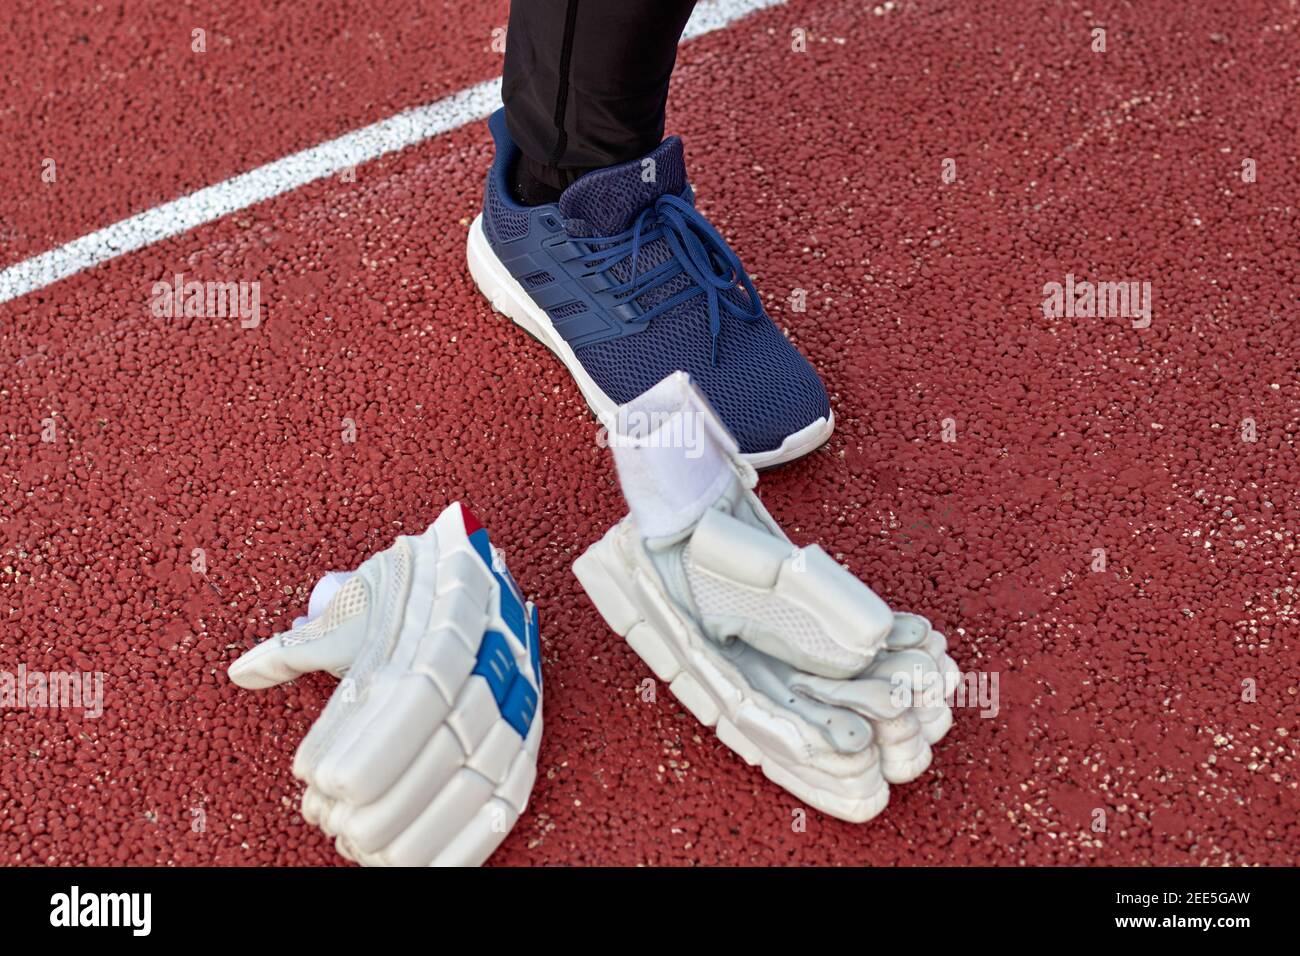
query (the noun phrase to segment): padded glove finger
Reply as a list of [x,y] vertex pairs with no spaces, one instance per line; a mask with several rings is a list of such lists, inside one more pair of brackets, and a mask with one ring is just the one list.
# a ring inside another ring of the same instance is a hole
[[228,674],[234,683],[247,689],[265,689],[315,671],[325,671],[340,677],[346,672],[366,636],[369,620],[366,613],[368,596],[361,582],[352,585],[340,584],[337,573],[332,572],[321,579],[311,593],[314,604],[322,592],[330,592],[333,596],[319,613],[297,619],[290,630],[277,634],[243,654],[229,667]]
[[[252,686],[266,686],[302,673],[327,658],[334,673],[347,673],[295,754],[294,773],[306,783],[302,815],[334,839],[341,855],[366,865],[475,865],[488,858],[525,809],[534,780],[541,734],[540,665],[536,610],[526,603],[478,522],[458,505],[451,505],[422,536],[398,538],[392,547],[366,561],[329,602],[320,617],[301,622],[288,635],[303,638],[264,644],[231,671]],[[316,657],[304,657],[301,648],[316,644]]]

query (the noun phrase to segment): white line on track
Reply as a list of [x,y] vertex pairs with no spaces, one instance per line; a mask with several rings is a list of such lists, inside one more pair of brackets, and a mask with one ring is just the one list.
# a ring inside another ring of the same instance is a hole
[[[414,108],[350,133],[287,156],[130,217],[0,271],[0,304],[15,299],[92,267],[192,229],[346,169],[424,141],[486,117],[500,105],[500,77],[473,86],[426,106]],[[685,41],[723,28],[756,11],[782,4],[786,0],[700,0],[682,36]]]

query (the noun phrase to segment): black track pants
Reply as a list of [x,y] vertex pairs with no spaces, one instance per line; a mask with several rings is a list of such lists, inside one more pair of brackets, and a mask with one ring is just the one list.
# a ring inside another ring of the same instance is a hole
[[521,150],[528,173],[542,183],[561,189],[586,171],[639,158],[657,146],[663,137],[665,104],[679,39],[696,0],[511,0],[504,69],[503,95],[509,131]]

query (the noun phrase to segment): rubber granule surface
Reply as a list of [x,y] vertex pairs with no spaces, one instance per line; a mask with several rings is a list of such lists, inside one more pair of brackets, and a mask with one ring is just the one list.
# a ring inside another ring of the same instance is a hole
[[[574,384],[550,352],[487,307],[464,269],[464,243],[491,156],[486,124],[473,125],[285,195],[0,306],[0,669],[105,671],[103,715],[11,708],[0,726],[0,861],[72,864],[341,864],[329,840],[300,818],[291,756],[334,686],[320,675],[257,694],[230,685],[224,669],[244,649],[289,625],[321,573],[352,567],[460,498],[485,522],[523,589],[541,604],[547,731],[530,808],[492,861],[498,864],[1295,864],[1299,839],[1295,528],[1300,527],[1296,220],[1300,9],[1294,2],[1021,3],[1015,15],[974,2],[807,2],[770,9],[682,47],[668,123],[682,137],[700,203],[745,260],[772,313],[828,381],[838,429],[819,453],[763,475],[758,492],[797,543],[819,542],[897,608],[926,614],[947,636],[959,666],[998,681],[997,710],[968,700],[928,771],[867,825],[847,824],[802,808],[695,722],[662,686],[646,701],[647,667],[603,625],[568,566],[624,512],[609,458]],[[265,85],[223,86],[222,150],[158,150],[146,134],[194,115],[206,96],[187,59],[164,51],[151,14],[119,14],[168,97],[97,73],[91,14],[63,12],[29,25],[51,44],[15,47],[19,65],[56,55],[88,93],[105,91],[103,122],[132,118],[107,148],[96,125],[45,113],[3,168],[9,263],[177,194],[493,74],[489,31],[505,14],[492,6],[406,62],[388,61],[397,92],[372,108],[313,93],[310,33],[275,55],[304,67],[268,72]],[[152,284],[180,272],[204,280],[261,282],[263,322],[154,316]],[[1045,284],[1075,280],[1150,283],[1150,318],[1044,316]],[[38,193],[39,138],[95,168]],[[392,41],[419,4],[369,3],[365,29]],[[290,21],[282,6],[266,4],[260,32]]]

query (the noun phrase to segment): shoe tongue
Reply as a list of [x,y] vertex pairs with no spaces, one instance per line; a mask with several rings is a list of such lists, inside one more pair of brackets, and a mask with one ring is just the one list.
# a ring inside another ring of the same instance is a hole
[[569,186],[559,198],[559,208],[569,232],[590,237],[614,236],[628,229],[640,212],[664,194],[678,195],[686,188],[686,176],[683,145],[679,137],[668,138],[644,158],[587,173]]

